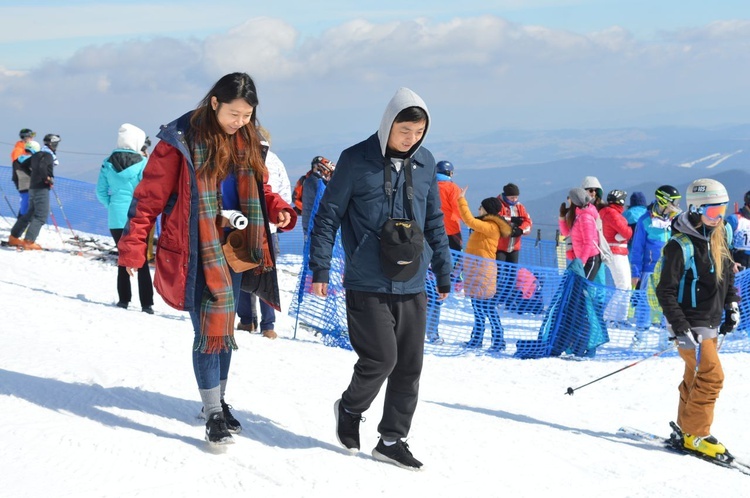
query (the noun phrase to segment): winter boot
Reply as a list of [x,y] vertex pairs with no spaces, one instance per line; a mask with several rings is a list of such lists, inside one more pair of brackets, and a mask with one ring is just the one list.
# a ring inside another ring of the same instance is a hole
[[251,323],[241,323],[243,322],[238,323],[237,328],[239,330],[241,330],[246,331],[251,333],[256,331],[257,329],[257,320],[254,319]]
[[8,241],[8,245],[12,247],[16,247],[25,248],[25,244],[23,240],[18,238],[11,235],[10,234]]
[[33,241],[27,240],[29,239],[24,239],[23,244],[24,242],[24,249],[27,250],[42,250],[42,247],[38,244]]
[[269,339],[276,339],[278,335],[273,329],[262,330],[262,336]]

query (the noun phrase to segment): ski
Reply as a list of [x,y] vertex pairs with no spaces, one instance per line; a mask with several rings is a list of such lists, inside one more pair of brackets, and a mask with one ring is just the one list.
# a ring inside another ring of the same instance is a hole
[[[746,475],[750,475],[750,465],[737,459],[728,452],[725,454],[727,458],[722,460],[711,457],[698,452],[688,450],[682,446],[681,438],[677,440],[670,437],[665,437],[630,427],[621,427],[617,432],[618,436],[647,443],[651,446],[658,447],[677,454],[691,456],[714,464],[722,467],[736,470]],[[679,430],[675,423],[671,422],[673,429]]]
[[77,246],[82,250],[97,250],[103,252],[109,252],[116,251],[116,246],[92,237],[86,238],[75,237],[65,240],[66,243]]
[[6,248],[10,250],[14,250],[18,252],[22,252],[23,248],[19,246],[10,246],[7,241],[3,240],[4,241],[0,241],[0,246],[4,248]]

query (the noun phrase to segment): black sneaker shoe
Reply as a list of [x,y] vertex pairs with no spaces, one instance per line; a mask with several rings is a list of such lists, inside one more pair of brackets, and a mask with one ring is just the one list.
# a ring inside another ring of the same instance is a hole
[[377,460],[384,462],[393,464],[402,468],[415,471],[420,470],[423,464],[414,458],[407,444],[401,440],[396,441],[394,445],[388,446],[385,445],[382,437],[378,442],[377,446],[372,451],[372,456]]
[[120,308],[126,309],[128,308],[128,304],[129,303],[120,301],[115,305]]
[[226,425],[223,414],[224,413],[218,412],[210,415],[206,423],[206,427],[205,438],[208,443],[214,445],[220,445],[233,444],[234,440]]
[[359,424],[365,419],[359,414],[351,414],[346,411],[341,404],[340,398],[334,404],[334,411],[336,418],[336,433],[338,442],[352,454],[356,453],[360,448],[360,443]]
[[155,314],[153,309],[152,306],[143,306],[141,311],[151,315]]
[[232,414],[230,410],[232,408],[229,404],[228,406],[222,398],[221,405],[223,414],[226,424],[228,431],[233,434],[237,434],[241,432],[242,428],[240,423]]

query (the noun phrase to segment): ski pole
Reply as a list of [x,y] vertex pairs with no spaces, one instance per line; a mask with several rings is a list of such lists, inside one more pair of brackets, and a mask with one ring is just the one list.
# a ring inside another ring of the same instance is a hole
[[59,197],[52,185],[49,189],[53,192],[61,212],[73,236],[73,238],[77,243],[81,252],[79,252],[79,255],[82,254],[83,248],[82,242],[78,236],[73,229],[68,218],[65,213],[63,206]]
[[9,222],[8,220],[4,215],[0,215],[0,216],[4,221],[7,224],[12,228],[14,224]]
[[53,192],[61,212],[72,234],[75,239],[78,239],[78,237],[74,231],[65,213],[63,206],[59,197],[56,191],[53,187],[50,187],[50,190]]
[[16,212],[13,208],[6,194],[5,193],[4,188],[3,190],[1,185],[0,188],[0,192],[2,192],[3,196],[11,211],[14,217],[16,217],[18,216]]
[[53,222],[53,224],[62,242],[64,248],[65,242],[64,237],[63,237],[58,225],[55,217],[51,209],[50,208],[49,214]]
[[636,365],[640,363],[653,357],[659,356],[664,353],[668,352],[674,348],[676,344],[674,343],[668,347],[651,355],[619,369],[601,377],[587,383],[576,388],[568,387],[566,393],[564,394],[573,395],[575,391],[611,376]]

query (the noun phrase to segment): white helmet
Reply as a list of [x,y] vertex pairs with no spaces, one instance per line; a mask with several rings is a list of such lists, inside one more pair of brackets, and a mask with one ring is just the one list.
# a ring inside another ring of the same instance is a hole
[[696,208],[704,205],[721,204],[729,203],[729,197],[726,189],[723,184],[713,179],[704,178],[693,181],[687,188],[686,199],[689,209]]

